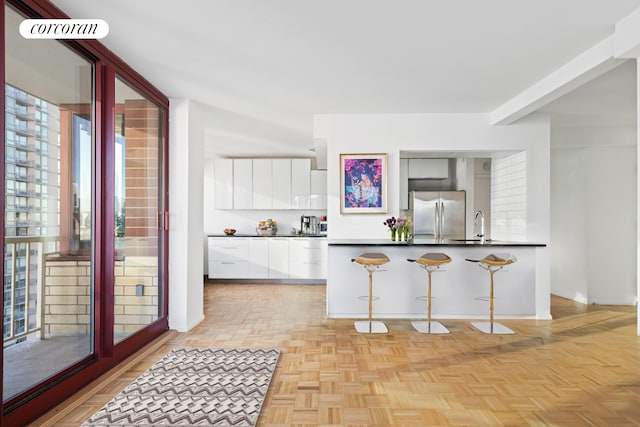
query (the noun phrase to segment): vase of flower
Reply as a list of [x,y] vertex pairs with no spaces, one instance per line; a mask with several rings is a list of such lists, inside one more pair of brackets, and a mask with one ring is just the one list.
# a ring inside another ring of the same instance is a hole
[[397,220],[394,216],[391,217],[386,219],[383,223],[385,225],[389,228],[391,235],[391,239],[392,241],[396,241],[397,235],[397,228],[396,224]]

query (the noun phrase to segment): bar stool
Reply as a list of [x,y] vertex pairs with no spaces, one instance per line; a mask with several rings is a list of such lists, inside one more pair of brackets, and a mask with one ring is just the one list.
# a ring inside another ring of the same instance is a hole
[[372,321],[372,304],[374,299],[379,299],[378,297],[374,297],[372,292],[373,274],[380,266],[390,261],[390,260],[384,253],[364,253],[359,256],[351,260],[363,266],[368,271],[369,279],[369,291],[368,296],[358,297],[361,299],[368,299],[368,321],[356,321],[355,324],[356,331],[360,333],[387,333],[388,329],[384,323],[380,321]]
[[[490,322],[472,322],[471,324],[482,332],[489,334],[514,334],[515,332],[509,328],[499,323],[494,323],[494,274],[504,268],[504,267],[517,261],[516,257],[511,254],[501,254],[499,255],[491,254],[480,260],[467,259],[467,261],[474,262],[478,262],[480,267],[490,272],[490,295],[488,299],[490,303]],[[486,300],[486,297],[480,297],[476,299]]]
[[[443,253],[426,253],[417,259],[407,259],[407,261],[416,263],[428,273],[428,290],[426,298],[427,304],[427,313],[428,317],[426,322],[422,321],[416,321],[412,322],[412,326],[420,333],[427,333],[446,334],[450,332],[441,322],[431,322],[431,315],[432,283],[432,273],[440,268],[441,265],[448,263],[452,261],[450,257]],[[415,299],[421,300],[425,300],[425,296],[420,296]]]

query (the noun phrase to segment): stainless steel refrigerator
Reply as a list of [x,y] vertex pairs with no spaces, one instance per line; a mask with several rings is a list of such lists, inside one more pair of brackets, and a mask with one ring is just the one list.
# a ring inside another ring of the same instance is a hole
[[411,191],[409,195],[409,206],[414,228],[413,234],[417,237],[421,237],[432,238],[441,240],[446,239],[465,239],[466,229],[466,191]]

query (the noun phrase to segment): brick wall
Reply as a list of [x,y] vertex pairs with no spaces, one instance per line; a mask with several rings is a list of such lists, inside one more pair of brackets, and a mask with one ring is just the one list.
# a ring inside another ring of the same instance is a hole
[[159,150],[159,110],[157,106],[146,100],[126,100],[124,104],[125,128],[125,186],[126,190],[125,199],[125,238],[124,254],[151,255],[157,254],[158,241],[157,234],[157,215],[160,210],[158,204],[160,155]]
[[[90,261],[78,260],[57,260],[49,258],[45,262],[45,312],[44,327],[46,335],[75,334],[90,334],[91,306]],[[121,261],[115,261],[115,303],[114,307],[115,317],[114,332],[123,336],[136,331],[158,319],[158,271],[157,258],[130,256]],[[136,296],[137,284],[142,284],[143,296]]]

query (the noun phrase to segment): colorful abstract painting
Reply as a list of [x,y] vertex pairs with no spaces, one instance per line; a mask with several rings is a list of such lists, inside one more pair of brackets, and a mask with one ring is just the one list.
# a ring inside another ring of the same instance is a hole
[[340,154],[341,172],[341,213],[386,213],[387,209],[386,192],[386,154]]

